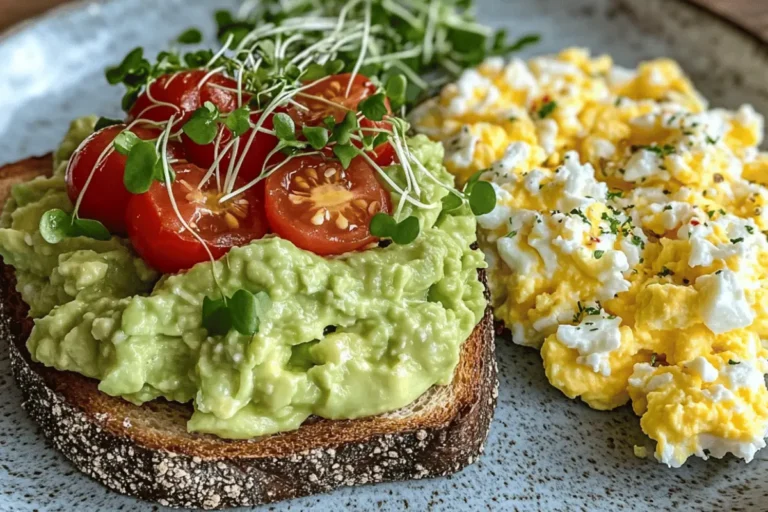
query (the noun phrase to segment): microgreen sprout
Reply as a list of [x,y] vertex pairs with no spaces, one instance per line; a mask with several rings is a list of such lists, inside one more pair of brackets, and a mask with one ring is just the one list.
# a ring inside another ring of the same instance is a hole
[[67,238],[80,236],[103,241],[109,240],[111,236],[109,232],[104,225],[95,220],[87,219],[81,219],[60,209],[53,209],[45,212],[40,219],[39,228],[42,237],[47,243],[56,244]]

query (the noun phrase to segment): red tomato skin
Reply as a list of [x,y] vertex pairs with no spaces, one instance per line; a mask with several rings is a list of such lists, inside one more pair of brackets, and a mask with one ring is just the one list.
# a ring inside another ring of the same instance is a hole
[[[261,172],[265,161],[270,152],[276,148],[279,142],[276,136],[259,132],[255,137],[246,155],[239,173],[237,177],[249,182],[257,177]],[[182,134],[182,142],[187,160],[203,168],[207,169],[211,167],[215,160],[216,141],[220,135],[219,151],[224,149],[231,140],[232,134],[220,124],[219,133],[213,143],[206,145],[199,145],[193,142],[186,134]],[[239,148],[235,157],[235,165],[237,165],[249,140],[253,133],[251,128],[240,137]],[[231,149],[220,161],[220,170],[223,176],[228,171],[233,152]],[[272,165],[282,162],[286,156],[278,152],[271,157],[268,165]],[[273,117],[269,116],[264,122],[262,127],[269,130],[273,130]],[[251,121],[254,125],[258,123],[259,114],[252,114]]]
[[[321,228],[308,226],[297,219],[290,219],[280,204],[288,198],[284,192],[284,185],[297,167],[301,168],[318,165],[325,157],[312,157],[305,157],[302,164],[289,164],[266,180],[265,203],[266,216],[272,231],[279,236],[290,241],[299,248],[309,251],[322,256],[333,256],[362,249],[379,239],[369,234],[365,238],[351,241],[324,233]],[[355,175],[361,180],[365,198],[379,201],[381,205],[380,211],[386,213],[392,213],[391,195],[379,181],[362,158],[358,157],[353,160],[348,172],[350,176]],[[371,174],[366,181],[362,176],[362,172],[355,173],[357,166],[364,166]]]
[[[200,84],[209,72],[204,70],[192,70],[158,77],[138,98],[129,111],[128,122],[139,118],[159,122],[168,121],[173,114],[182,114],[181,120],[185,120],[208,100],[218,107],[221,112],[227,113],[236,109],[238,100],[236,92],[223,89],[214,86],[218,85],[231,89],[237,89],[237,82],[227,76],[217,73],[209,77],[201,87]],[[155,105],[156,102],[168,103],[177,106],[178,110],[166,105]],[[155,102],[150,100],[150,93]],[[243,99],[248,102],[248,97]]]
[[[114,234],[126,234],[124,214],[132,195],[123,185],[123,178],[127,157],[113,150],[110,154],[94,172],[79,208],[78,215],[83,218],[99,220]],[[67,192],[70,200],[75,204],[93,168],[104,150],[111,145],[118,134],[127,128],[124,124],[104,128],[88,137],[75,152],[70,159],[66,173]],[[136,126],[130,130],[143,140],[156,139],[160,134],[159,130]],[[176,159],[182,157],[182,147],[176,142],[168,144],[168,157]]]
[[[328,106],[327,110],[319,114],[312,109],[308,112],[297,107],[290,107],[286,110],[298,127],[305,126],[323,126],[325,115],[332,115],[337,123],[342,122],[346,114],[346,107],[356,112],[359,102],[377,93],[377,86],[365,75],[358,74],[354,77],[348,103],[342,98],[343,107],[339,108]],[[351,78],[351,73],[342,73],[344,74],[333,75],[320,80],[304,93],[316,95],[320,94],[334,82],[338,82],[340,86],[339,91],[345,92]],[[394,149],[390,143],[386,142],[375,148],[369,155],[379,166],[387,166],[397,163],[397,157]],[[364,134],[374,134],[365,129],[393,129],[388,121],[374,121],[364,118],[359,122]],[[294,100],[311,108],[312,99],[298,95]],[[392,113],[389,99],[385,98],[385,103],[388,114]],[[359,142],[352,142],[359,148],[363,145]]]
[[[165,185],[155,182],[148,193],[132,196],[125,215],[129,238],[134,249],[149,266],[164,274],[173,274],[190,269],[196,264],[210,260],[209,253],[200,241],[184,229],[175,212],[167,208],[159,207],[155,194],[168,194]],[[215,259],[221,258],[234,246],[244,245],[254,239],[263,237],[267,232],[267,222],[263,206],[263,187],[255,187],[246,194],[251,202],[250,213],[251,219],[257,231],[248,239],[224,234],[213,239],[203,236],[211,256]],[[185,162],[180,162],[173,167],[179,177],[184,175],[184,170],[192,167],[199,177],[204,174],[204,170]],[[187,206],[180,204],[180,210],[189,211]],[[235,186],[240,186],[244,183],[239,180]],[[209,181],[208,189],[215,182]]]
[[[193,239],[179,238],[163,224],[164,213],[155,208],[148,193],[132,197],[129,203],[125,218],[128,229],[128,234],[134,249],[149,266],[164,274],[173,274],[185,269],[189,269],[198,263],[210,259],[201,242]],[[226,254],[226,249],[208,246],[215,260]],[[165,255],[174,255],[170,259]]]

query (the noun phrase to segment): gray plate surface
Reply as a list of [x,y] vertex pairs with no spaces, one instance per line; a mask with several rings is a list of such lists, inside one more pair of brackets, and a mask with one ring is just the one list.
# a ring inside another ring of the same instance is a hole
[[[692,461],[677,471],[632,456],[632,445],[647,443],[630,408],[600,413],[567,399],[547,383],[539,357],[534,351],[499,342],[500,382],[499,404],[484,456],[475,465],[450,478],[343,489],[329,495],[310,497],[273,506],[275,510],[339,509],[416,510],[565,510],[768,509],[768,449],[748,466],[731,458],[721,461]],[[140,44],[152,53],[163,48],[184,28],[195,24],[211,33],[210,13],[215,6],[231,6],[234,1],[186,0],[114,0],[66,7],[0,38],[0,165],[54,149],[72,117],[90,113],[118,117],[120,89],[106,86],[102,70]],[[509,29],[512,34],[541,33],[544,41],[527,53],[553,52],[573,44],[612,54],[618,63],[629,67],[644,59],[667,55],[680,61],[713,105],[733,107],[747,101],[768,115],[768,47],[724,21],[687,4],[666,0],[479,0],[480,19]],[[20,406],[20,395],[10,375],[6,345],[0,341],[0,511],[59,510],[157,510],[154,506],[115,494],[82,475],[47,444]]]

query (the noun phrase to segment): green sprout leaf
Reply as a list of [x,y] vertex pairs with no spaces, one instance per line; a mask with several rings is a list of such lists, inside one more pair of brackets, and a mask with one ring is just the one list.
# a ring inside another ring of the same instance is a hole
[[397,245],[405,245],[411,243],[418,237],[420,230],[420,225],[417,217],[410,216],[398,223],[397,228],[393,234],[392,239]]
[[103,224],[96,220],[73,218],[70,214],[59,209],[53,209],[45,212],[42,216],[39,225],[40,234],[45,241],[51,244],[56,244],[69,237],[74,237],[81,236],[103,241],[110,240],[111,236],[109,232]]
[[242,335],[251,336],[258,332],[261,321],[265,318],[272,305],[269,295],[262,291],[255,294],[241,288],[228,300],[220,299],[216,300],[205,297],[203,301],[202,314],[203,327],[208,331],[209,335],[215,336],[227,334],[233,328]]
[[128,81],[133,86],[139,85],[148,75],[149,69],[149,62],[144,57],[143,48],[137,47],[130,52],[118,66],[108,68],[106,72],[106,77],[109,84],[114,85]]
[[302,131],[303,135],[309,143],[311,147],[317,150],[323,149],[327,144],[329,140],[329,132],[326,128],[319,126],[314,127],[308,126],[303,126]]
[[376,213],[371,220],[369,227],[370,233],[374,236],[380,238],[389,238],[395,230],[397,226],[396,220],[391,216],[385,213]]
[[418,237],[420,230],[420,225],[417,217],[410,216],[398,223],[393,217],[385,213],[381,212],[375,215],[371,220],[369,227],[371,234],[379,238],[391,238],[397,245],[405,245],[411,243]]
[[218,108],[210,102],[205,102],[204,106],[197,109],[183,127],[183,132],[195,143],[199,145],[206,145],[212,143],[218,132],[218,127],[217,122],[220,116]]
[[348,169],[352,159],[356,157],[360,152],[356,147],[350,144],[336,144],[333,148],[333,152],[335,156],[339,159],[344,169]]
[[475,182],[468,194],[470,207],[473,213],[477,216],[486,214],[492,211],[496,205],[496,196],[494,188],[490,183],[483,181]]
[[134,146],[142,140],[137,135],[130,131],[124,130],[116,136],[113,142],[114,147],[117,152],[125,156],[129,155]]
[[393,109],[398,109],[406,103],[407,99],[407,93],[408,83],[405,75],[400,74],[396,74],[390,76],[386,84],[386,92],[387,96],[390,100]]
[[228,115],[225,120],[225,125],[232,133],[236,137],[240,137],[251,128],[250,119],[250,109],[246,106],[239,108]]
[[325,64],[325,70],[327,75],[334,75],[340,73],[345,67],[345,62],[340,59],[335,59]]
[[106,241],[111,239],[111,235],[107,228],[99,221],[88,219],[75,218],[73,222],[73,227],[76,234],[75,236],[81,236],[102,241]]
[[196,28],[190,28],[185,31],[178,36],[177,41],[182,44],[198,44],[202,42],[203,36],[200,30]]
[[386,104],[386,96],[381,92],[367,98],[358,104],[358,110],[368,119],[374,121],[381,121],[384,116],[388,114],[388,110]]
[[225,335],[232,327],[232,322],[229,310],[224,300],[222,299],[215,300],[211,299],[206,296],[203,300],[202,313],[202,325],[207,330],[209,335],[214,336]]
[[96,123],[94,127],[94,132],[97,132],[105,128],[112,126],[123,124],[122,120],[108,118],[106,117],[100,117]]
[[248,291],[240,289],[233,296],[229,302],[229,306],[233,327],[240,333],[246,335],[252,335],[256,333],[259,327],[258,307],[256,299],[254,295]]
[[62,210],[58,209],[47,210],[42,216],[39,225],[40,234],[45,241],[51,244],[55,244],[72,235],[73,231],[72,224],[72,219],[70,215]]
[[292,141],[296,140],[295,129],[295,125],[291,117],[287,114],[281,112],[275,115],[273,119],[273,122],[276,135],[279,139],[287,141]]
[[334,123],[332,140],[337,142],[342,145],[345,145],[349,143],[352,133],[360,127],[355,112],[349,111],[345,116],[341,123]]
[[463,205],[463,199],[454,193],[450,193],[446,196],[442,198],[442,211],[446,212],[450,212],[455,210],[459,208]]
[[141,194],[147,192],[156,176],[159,157],[154,144],[145,141],[141,141],[134,145],[129,154],[126,163],[124,175],[124,184],[127,190],[133,194]]
[[327,74],[325,66],[315,63],[308,66],[302,76],[302,80],[306,82],[311,82],[316,81],[327,76]]

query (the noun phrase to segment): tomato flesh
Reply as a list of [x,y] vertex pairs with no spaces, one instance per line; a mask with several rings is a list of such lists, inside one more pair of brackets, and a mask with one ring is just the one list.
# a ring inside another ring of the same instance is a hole
[[353,160],[348,170],[344,170],[339,162],[322,156],[310,155],[293,159],[266,179],[266,213],[272,230],[298,247],[322,255],[334,255],[357,250],[377,241],[371,234],[369,228],[371,218],[378,212],[391,213],[391,195],[379,182],[374,170],[360,157]]
[[[358,74],[352,79],[352,74],[346,73],[327,77],[294,96],[294,102],[304,107],[291,105],[287,112],[297,126],[322,126],[327,117],[333,117],[336,123],[342,122],[349,111],[357,112],[359,103],[376,94],[377,89],[375,85],[368,77]],[[395,151],[390,143],[386,142],[376,147],[369,156],[379,165],[384,166],[395,163]],[[360,124],[363,134],[375,136],[373,129],[381,129],[392,130],[392,124],[386,121],[373,121],[362,117]],[[392,113],[388,98],[385,102],[388,113]],[[352,85],[347,96],[347,90],[351,79]]]
[[[66,173],[67,192],[71,202],[76,203],[89,177],[92,176],[79,207],[78,215],[83,218],[99,220],[114,234],[125,234],[126,230],[124,215],[132,194],[124,187],[123,178],[127,157],[117,152],[112,146],[116,136],[127,128],[125,125],[115,125],[103,129],[90,135],[74,153],[69,162]],[[129,130],[143,140],[157,139],[161,133],[158,129],[136,126]],[[183,152],[180,143],[168,142],[168,158],[173,159],[183,158]],[[103,154],[107,156],[99,161]]]
[[[279,142],[278,138],[273,135],[261,132],[257,132],[246,153],[237,177],[249,182],[259,176],[270,152],[276,148]],[[182,141],[187,159],[191,162],[206,169],[211,167],[217,158],[217,147],[220,156],[232,139],[232,133],[221,124],[218,128],[219,132],[213,143],[205,145],[198,145],[185,134],[182,135]],[[253,129],[249,129],[242,135],[236,148],[233,146],[219,161],[219,168],[222,178],[227,172],[234,154],[234,165],[238,165],[249,141],[253,135]],[[269,165],[274,165],[284,160],[285,156],[279,152],[270,157]],[[272,115],[264,120],[262,127],[268,130],[273,130]],[[251,121],[254,126],[259,122],[260,114],[251,114]]]
[[[216,260],[221,257],[234,247],[245,245],[266,235],[268,226],[264,212],[263,191],[256,187],[222,204],[218,203],[220,195],[212,178],[198,189],[206,171],[190,162],[179,162],[172,166],[176,176],[171,188],[181,218],[205,243],[205,247],[184,225],[175,211],[166,185],[155,181],[147,193],[133,196],[126,211],[126,221],[131,242],[137,252],[150,266],[163,273],[177,273],[209,259],[208,250]],[[236,186],[243,184],[237,181]]]
[[[210,76],[206,70],[193,70],[160,76],[148,86],[148,90],[141,94],[129,111],[128,120],[145,119],[157,122],[166,122],[174,115],[181,114],[181,120],[185,120],[196,110],[209,101],[217,106],[220,111],[225,113],[233,111],[238,107],[237,82],[221,73],[216,73]],[[246,103],[250,97],[246,97],[242,100]]]

